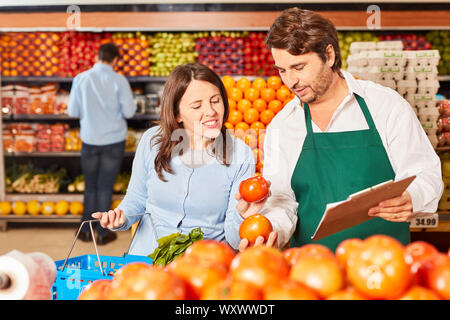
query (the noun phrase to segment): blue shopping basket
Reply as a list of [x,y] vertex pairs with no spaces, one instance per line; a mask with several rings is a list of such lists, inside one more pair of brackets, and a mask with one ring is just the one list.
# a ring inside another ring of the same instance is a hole
[[[151,265],[153,261],[148,256],[131,255],[125,254],[121,257],[106,256],[102,256],[98,254],[96,243],[91,223],[98,220],[89,220],[81,223],[80,227],[76,235],[71,248],[65,260],[61,260],[55,261],[57,271],[56,280],[52,287],[52,296],[53,300],[76,300],[82,291],[88,284],[100,279],[111,279],[116,271],[125,265],[132,262],[144,262]],[[80,231],[84,223],[89,223],[94,245],[96,251],[96,255],[90,254],[69,258]]]

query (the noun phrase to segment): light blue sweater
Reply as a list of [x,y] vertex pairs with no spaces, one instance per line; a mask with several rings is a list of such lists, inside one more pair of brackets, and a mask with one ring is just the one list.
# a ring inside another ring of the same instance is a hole
[[117,230],[127,230],[142,217],[141,222],[130,247],[129,254],[146,255],[152,253],[157,246],[157,239],[178,232],[187,234],[196,227],[200,227],[204,234],[204,238],[228,242],[233,248],[237,249],[240,239],[238,231],[240,224],[243,220],[236,208],[237,202],[235,195],[238,191],[240,182],[254,175],[255,162],[251,149],[241,140],[232,137],[233,147],[233,159],[230,166],[223,165],[214,157],[205,164],[192,170],[182,162],[179,156],[173,158],[170,163],[174,173],[163,172],[166,182],[160,180],[154,168],[154,161],[158,151],[158,147],[153,139],[151,147],[150,141],[160,127],[156,126],[146,131],[139,142],[133,163],[131,177],[127,192],[119,207],[126,215],[126,224]]

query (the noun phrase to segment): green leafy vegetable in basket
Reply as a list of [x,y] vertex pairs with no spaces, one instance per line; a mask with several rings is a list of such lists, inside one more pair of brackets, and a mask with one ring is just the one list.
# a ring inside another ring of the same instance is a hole
[[158,246],[153,253],[147,256],[153,259],[153,264],[156,265],[165,266],[179,256],[182,255],[189,246],[196,241],[203,239],[203,233],[200,227],[190,230],[189,235],[184,235],[180,233],[174,233],[164,237],[158,239]]

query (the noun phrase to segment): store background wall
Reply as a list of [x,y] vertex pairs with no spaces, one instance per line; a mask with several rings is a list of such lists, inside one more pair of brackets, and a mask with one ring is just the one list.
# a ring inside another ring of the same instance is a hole
[[[127,155],[123,163],[121,178],[116,185],[114,200],[120,201],[126,187],[136,146],[142,133],[158,119],[158,96],[168,74],[176,65],[192,61],[199,61],[211,67],[222,76],[234,76],[235,83],[230,82],[229,96],[236,111],[228,122],[229,128],[263,130],[273,117],[293,96],[274,83],[275,96],[267,90],[267,96],[246,96],[247,85],[258,83],[258,94],[262,93],[263,86],[269,87],[268,78],[275,75],[270,54],[264,46],[265,32],[281,10],[293,6],[294,1],[220,1],[180,1],[176,3],[140,2],[119,1],[106,5],[101,1],[80,2],[80,25],[74,30],[66,30],[72,25],[74,10],[67,12],[69,2],[34,1],[22,2],[22,6],[12,6],[10,1],[0,1],[0,47],[2,122],[3,146],[1,156],[5,170],[0,170],[0,178],[5,182],[0,188],[0,198],[5,201],[0,204],[0,227],[5,231],[8,223],[20,222],[25,223],[46,222],[58,224],[78,223],[83,184],[78,161],[80,146],[78,120],[66,116],[67,99],[73,77],[93,65],[96,51],[102,43],[113,41],[121,48],[123,56],[116,70],[129,78],[140,111],[129,123],[130,130],[127,140]],[[371,1],[358,1],[343,3],[323,1],[306,1],[300,7],[318,11],[332,20],[338,28],[345,69],[351,43],[357,41],[375,41],[400,39],[408,50],[439,50],[439,93],[446,97],[450,97],[450,5],[446,0],[429,3],[422,1],[380,1],[381,29],[368,30],[367,21],[370,15],[366,10]],[[422,226],[413,230],[413,239],[426,239],[448,249],[449,209],[442,205],[439,212],[439,228],[431,228],[425,220]],[[237,135],[254,147],[258,171],[262,169],[260,138],[245,134]],[[436,147],[437,152],[445,158],[448,146]],[[29,188],[31,179],[41,182]],[[48,187],[46,193],[42,193],[43,180]],[[258,114],[246,112],[249,108],[257,110]],[[18,205],[9,209],[7,203]],[[242,77],[249,80],[237,83]],[[442,201],[447,202],[448,191]],[[235,90],[242,84],[241,91]]]

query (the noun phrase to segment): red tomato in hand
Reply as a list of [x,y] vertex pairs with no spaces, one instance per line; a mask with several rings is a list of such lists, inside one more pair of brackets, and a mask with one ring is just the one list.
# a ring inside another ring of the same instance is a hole
[[268,238],[273,229],[271,222],[264,216],[260,214],[255,214],[246,218],[241,224],[239,230],[239,234],[242,239],[246,238],[250,244],[254,244],[258,236],[263,236],[266,242]]
[[268,194],[269,190],[268,184],[266,180],[261,176],[255,176],[241,182],[239,187],[239,191],[243,199],[248,202],[257,202],[262,200],[266,198]]

